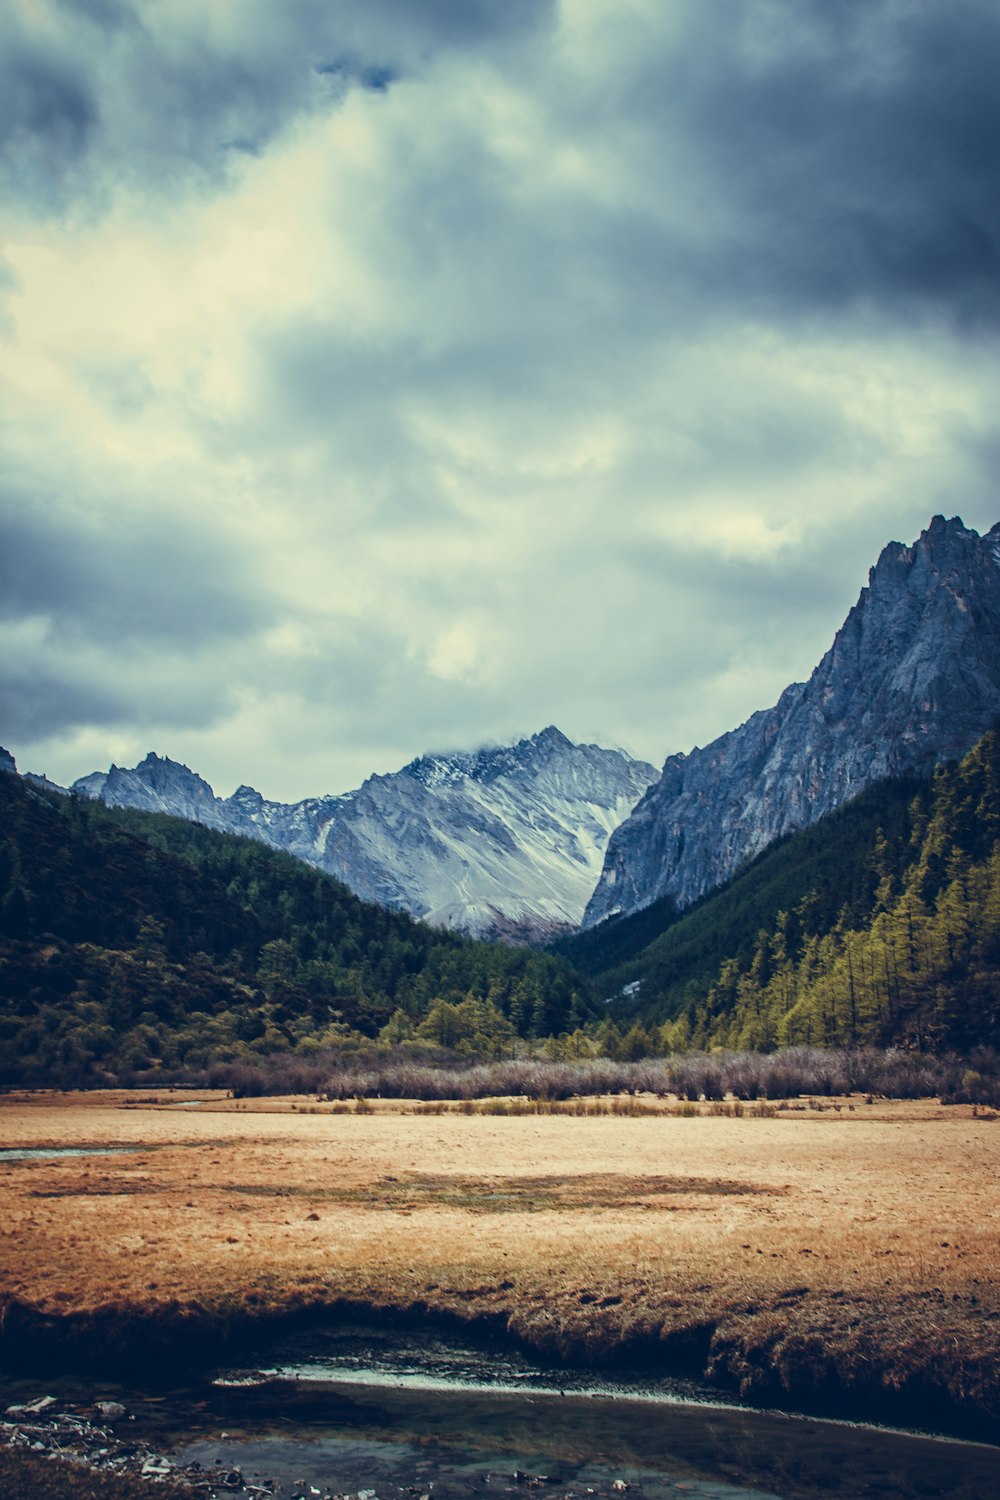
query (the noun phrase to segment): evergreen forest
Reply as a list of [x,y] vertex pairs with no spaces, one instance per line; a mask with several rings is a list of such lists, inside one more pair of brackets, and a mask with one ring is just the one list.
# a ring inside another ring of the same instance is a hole
[[929,781],[905,779],[880,783],[829,816],[768,848],[726,883],[680,915],[666,901],[628,918],[610,921],[559,946],[606,996],[619,1028],[643,1027],[663,1052],[718,1048],[763,1051],[802,1044],[838,1046],[901,1044],[916,1049],[938,1050],[1000,1045],[1000,730],[995,728],[958,764],[941,766]]
[[605,1057],[623,1064],[667,1054],[718,1051],[767,1053],[789,1047],[896,1047],[910,1053],[962,1053],[1000,1046],[1000,729],[994,729],[959,763],[940,767],[931,779],[886,781],[810,827],[777,842],[686,912],[663,901],[541,951],[472,941],[361,901],[332,878],[262,844],[176,819],[59,795],[7,773],[0,775],[0,1086],[75,1086],[226,1077],[226,1069],[280,1059],[324,1061],[371,1051],[451,1063],[534,1056],[561,1063]]
[[284,1053],[308,1056],[376,1039],[408,1040],[488,1057],[508,1053],[519,1040],[572,1031],[591,1018],[587,998],[566,960],[543,952],[469,941],[359,900],[336,880],[262,844],[161,815],[112,809],[81,798],[49,793],[6,773],[0,775],[0,1084],[85,1084],[202,1072],[211,1064]]

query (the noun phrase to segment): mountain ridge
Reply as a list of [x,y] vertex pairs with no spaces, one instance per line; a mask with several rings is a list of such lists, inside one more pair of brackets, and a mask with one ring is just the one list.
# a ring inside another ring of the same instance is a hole
[[588,929],[608,916],[633,912],[669,895],[682,909],[726,879],[779,836],[805,826],[879,780],[910,773],[924,774],[941,761],[960,758],[987,729],[1000,708],[1000,523],[982,537],[957,519],[938,515],[912,546],[890,541],[871,570],[868,583],[809,680],[788,686],[775,704],[703,748],[666,758],[661,775],[609,839],[604,868],[581,925]]
[[109,806],[172,814],[220,831],[249,835],[336,876],[361,898],[471,936],[537,942],[577,927],[599,872],[608,837],[657,773],[652,765],[595,745],[577,745],[552,725],[514,744],[417,757],[397,772],[370,776],[357,789],[286,804],[268,799],[244,783],[227,798],[217,797],[207,780],[185,765],[151,751],[134,769],[117,766],[79,778],[70,790]]

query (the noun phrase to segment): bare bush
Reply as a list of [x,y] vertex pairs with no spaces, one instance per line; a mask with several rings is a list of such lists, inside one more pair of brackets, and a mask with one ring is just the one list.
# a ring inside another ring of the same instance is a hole
[[664,1066],[653,1062],[619,1063],[604,1058],[572,1063],[529,1059],[511,1059],[489,1063],[436,1067],[408,1062],[370,1066],[362,1070],[350,1065],[340,1065],[329,1071],[322,1090],[328,1099],[345,1099],[361,1093],[371,1096],[426,1100],[471,1100],[499,1097],[564,1100],[581,1095],[650,1092],[662,1094],[668,1091]]
[[439,1050],[414,1053],[404,1048],[327,1053],[305,1057],[288,1052],[212,1064],[205,1069],[129,1076],[127,1086],[174,1085],[225,1088],[238,1097],[284,1094],[313,1094],[331,1101],[350,1101],[358,1097],[436,1101],[473,1101],[491,1098],[555,1102],[609,1095],[675,1095],[683,1102],[757,1101],[860,1094],[893,1098],[940,1098],[944,1101],[996,1106],[1000,1100],[1000,1054],[983,1048],[963,1058],[890,1048],[826,1049],[802,1046],[772,1053],[734,1052],[691,1053],[630,1063],[597,1058],[566,1062],[526,1057],[485,1062]]

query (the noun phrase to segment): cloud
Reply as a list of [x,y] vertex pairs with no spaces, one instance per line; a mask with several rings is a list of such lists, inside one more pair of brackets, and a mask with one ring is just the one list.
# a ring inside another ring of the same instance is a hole
[[892,317],[943,314],[966,324],[986,318],[995,325],[999,309],[1000,205],[988,186],[995,173],[1000,107],[990,61],[1000,43],[1000,17],[993,6],[973,0],[951,7],[888,0],[875,4],[754,5],[724,34],[703,11],[655,81],[672,117],[681,117],[698,166],[730,208],[736,238],[720,237],[705,263],[706,275],[718,289],[724,279],[738,298],[819,311],[862,303]]
[[240,680],[239,666],[273,617],[274,601],[230,537],[221,536],[208,524],[179,532],[167,518],[74,514],[71,508],[6,496],[0,523],[0,720],[8,737],[30,741],[66,735],[82,726],[173,725],[186,728],[215,723],[232,707]]
[[0,343],[0,520],[7,540],[0,610],[13,671],[0,729],[22,761],[67,777],[153,747],[186,760],[223,786],[248,779],[273,796],[343,789],[432,745],[466,745],[555,722],[570,734],[625,740],[654,761],[732,726],[815,664],[889,537],[911,540],[937,509],[984,528],[997,519],[991,467],[997,403],[998,104],[988,66],[1000,23],[984,0],[762,0],[722,10],[689,0],[502,4],[243,0],[230,6],[40,3],[9,6],[0,23],[0,162],[6,331]]
[[289,0],[281,6],[255,0],[209,9],[193,0],[158,7],[138,0],[16,0],[0,18],[0,167],[6,189],[42,212],[57,212],[81,200],[103,204],[120,184],[140,194],[193,180],[203,190],[221,186],[242,154],[260,155],[291,121],[334,108],[352,86],[383,92],[396,78],[438,52],[497,45],[543,29],[552,11],[546,3],[435,3],[415,7],[393,0],[331,6],[326,0]]
[[275,607],[258,586],[246,561],[235,556],[231,542],[206,523],[198,533],[178,532],[167,518],[122,516],[111,526],[105,514],[97,523],[85,516],[71,518],[64,509],[47,515],[41,505],[11,505],[9,499],[0,518],[0,619],[42,618],[66,635],[83,635],[106,646],[166,641],[179,646],[231,636],[245,637],[261,627],[266,609]]

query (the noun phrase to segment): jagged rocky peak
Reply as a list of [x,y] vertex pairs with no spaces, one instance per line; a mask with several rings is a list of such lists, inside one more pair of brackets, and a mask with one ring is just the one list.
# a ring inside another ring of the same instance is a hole
[[202,777],[185,765],[150,751],[135,768],[112,765],[107,773],[93,773],[74,782],[72,791],[116,807],[127,807],[176,815],[217,828],[225,828],[227,824],[220,800]]
[[240,784],[227,800],[230,805],[245,812],[258,812],[263,808],[265,800],[260,792],[248,785]]
[[534,940],[577,926],[597,878],[608,837],[656,775],[654,768],[616,751],[575,745],[554,726],[515,744],[418,758],[397,773],[372,776],[354,791],[287,804],[269,801],[245,784],[226,799],[217,799],[208,783],[186,766],[151,753],[133,770],[118,767],[77,781],[75,789],[110,804],[171,813],[224,830],[253,836],[334,874],[362,897],[405,910],[430,922],[477,934]]
[[511,744],[483,746],[473,751],[460,751],[419,757],[406,766],[403,773],[433,790],[467,779],[485,784],[506,776],[515,776],[539,771],[564,757],[576,762],[585,752],[593,751],[599,756],[617,757],[626,764],[641,765],[621,752],[601,750],[598,746],[577,745],[553,725],[539,732]]
[[18,770],[14,756],[4,748],[0,746],[0,772],[21,776],[22,780],[30,784],[66,796],[66,789],[43,774],[28,772],[22,774]]
[[108,780],[108,772],[96,771],[74,781],[71,790],[78,795],[90,798],[92,800],[100,800],[102,792]]
[[938,761],[960,757],[982,735],[1000,711],[1000,524],[982,536],[955,518],[936,516],[912,546],[894,541],[884,548],[857,602],[808,682],[791,686],[773,708],[754,714],[745,724],[702,749],[667,760],[660,778],[610,839],[601,876],[583,921],[587,927],[617,912],[629,913],[669,894],[683,907],[727,878],[743,862],[783,834],[810,823],[877,780],[910,771],[927,772]]
[[[424,786],[432,789],[460,780],[469,775],[473,759],[472,755],[462,752],[452,752],[443,754],[427,755],[416,758],[405,766],[400,774],[405,775]],[[375,780],[385,780],[385,777],[370,778],[366,785]]]
[[54,792],[64,796],[68,795],[67,789],[52,780],[43,773],[26,772],[23,777],[24,781],[50,792]]
[[374,777],[323,815],[325,826],[315,829],[328,867],[364,896],[399,906],[433,923],[480,935],[541,939],[577,924],[598,873],[608,835],[655,776],[654,769],[619,752],[577,745],[552,727],[514,744],[420,757],[394,775]]

